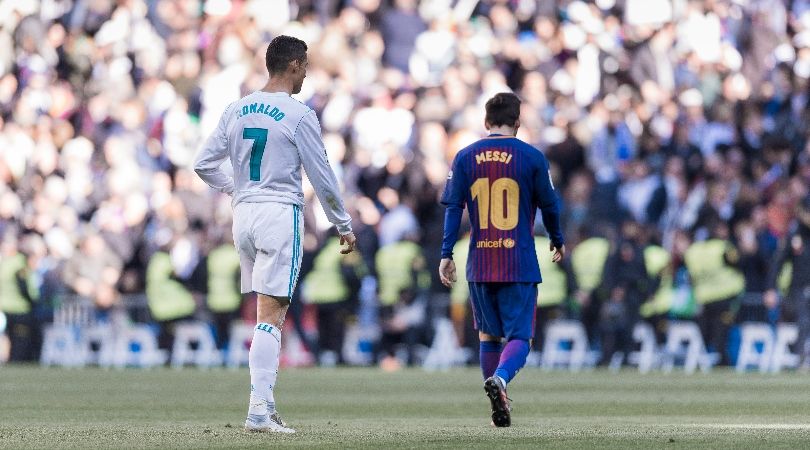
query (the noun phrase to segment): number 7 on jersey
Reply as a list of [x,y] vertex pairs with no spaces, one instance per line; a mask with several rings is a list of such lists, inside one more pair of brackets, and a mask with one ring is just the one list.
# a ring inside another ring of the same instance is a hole
[[267,140],[267,136],[268,130],[264,128],[244,128],[242,135],[243,139],[248,139],[253,140],[250,154],[249,171],[251,181],[260,181],[261,171],[261,163]]

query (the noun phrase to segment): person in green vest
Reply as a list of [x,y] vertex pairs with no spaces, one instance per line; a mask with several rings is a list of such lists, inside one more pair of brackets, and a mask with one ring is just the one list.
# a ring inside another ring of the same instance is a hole
[[583,240],[573,248],[570,261],[572,292],[573,301],[571,305],[571,315],[575,318],[581,320],[587,331],[589,341],[593,346],[597,342],[599,335],[599,317],[602,301],[605,296],[602,288],[605,266],[610,250],[610,244],[607,238],[595,236]]
[[691,244],[690,236],[685,231],[679,230],[673,234],[671,253],[659,245],[651,244],[644,248],[645,266],[649,276],[654,282],[654,286],[647,301],[641,305],[640,312],[642,318],[653,326],[659,343],[664,339],[669,319],[684,320],[694,319],[696,308],[690,277],[684,262],[684,254]]
[[156,321],[160,328],[158,343],[160,348],[169,349],[172,345],[175,324],[179,321],[191,318],[195,311],[196,304],[190,291],[176,276],[169,253],[165,250],[159,250],[150,257],[146,271],[146,292],[149,309],[152,319]]
[[36,294],[29,284],[30,279],[26,256],[18,248],[16,237],[7,236],[0,245],[0,309],[6,317],[7,324],[6,326],[10,344],[9,362],[33,360],[35,336],[35,322],[33,314],[33,303],[36,298]]
[[400,364],[395,355],[396,346],[405,345],[408,353],[408,364],[413,361],[413,346],[423,338],[427,303],[423,294],[430,286],[430,275],[427,271],[421,247],[415,242],[414,236],[408,236],[402,240],[384,246],[379,249],[375,259],[379,282],[380,319],[382,331],[380,347],[384,355],[381,364],[384,368],[396,369]]
[[[551,259],[551,254],[544,252],[538,252],[537,257],[543,281],[538,287],[537,308],[535,318],[535,338],[533,344],[534,350],[541,350],[547,324],[556,319],[562,318],[565,314],[570,286],[568,274],[564,267],[559,264],[553,263]],[[550,241],[546,236],[535,236],[535,248],[548,248]]]
[[305,276],[302,288],[302,295],[307,303],[316,305],[318,337],[318,347],[315,354],[320,365],[329,366],[343,363],[342,351],[347,322],[354,308],[361,279],[366,273],[360,253],[356,252],[344,255],[339,252],[340,240],[336,237],[330,237],[314,258],[312,270]]
[[[470,289],[467,285],[467,272],[464,270],[459,270],[456,274],[458,282],[454,284],[450,291],[450,319],[453,323],[453,329],[456,333],[459,345],[463,346],[466,333],[467,323],[470,301]],[[458,240],[453,248],[453,257],[458,267],[467,267],[467,258],[470,252],[470,237],[468,233],[462,238]]]
[[728,364],[729,360],[726,347],[729,330],[735,319],[736,300],[745,290],[745,281],[741,273],[731,266],[737,263],[739,256],[737,249],[729,242],[729,232],[725,223],[716,225],[709,240],[695,242],[686,250],[685,263],[693,283],[695,298],[702,311],[698,319],[705,341],[710,348],[721,355],[721,364]]
[[230,340],[230,329],[232,322],[238,318],[243,298],[240,292],[240,263],[238,253],[234,246],[231,242],[225,242],[213,249],[209,252],[204,262],[204,266],[206,274],[206,305],[211,314],[218,348],[223,349]]
[[600,312],[600,327],[602,334],[602,363],[621,364],[627,358],[634,346],[633,331],[640,318],[640,305],[648,296],[651,291],[652,283],[645,265],[643,244],[646,239],[644,229],[634,220],[624,220],[621,226],[621,234],[615,249],[608,257],[604,268],[602,285],[607,294]]

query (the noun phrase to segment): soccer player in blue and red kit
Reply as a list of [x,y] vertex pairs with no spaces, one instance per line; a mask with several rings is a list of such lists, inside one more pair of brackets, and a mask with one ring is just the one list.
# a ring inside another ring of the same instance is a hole
[[466,273],[469,284],[474,319],[480,340],[480,362],[484,379],[484,389],[491,402],[493,424],[497,427],[511,426],[510,401],[506,395],[506,387],[525,363],[533,336],[538,283],[541,279],[533,238],[534,219],[538,207],[551,242],[552,261],[560,262],[566,253],[559,218],[559,201],[551,181],[548,162],[540,151],[515,137],[519,127],[520,99],[512,93],[499,93],[486,103],[485,125],[491,134],[460,151],[455,158],[441,202],[446,206],[442,255],[439,271],[442,283],[449,287],[456,281],[456,270],[452,255],[465,205],[468,209],[472,228]]

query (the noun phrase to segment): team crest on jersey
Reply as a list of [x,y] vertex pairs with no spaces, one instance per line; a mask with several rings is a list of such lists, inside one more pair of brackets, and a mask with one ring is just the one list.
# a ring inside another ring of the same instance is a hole
[[504,248],[513,248],[515,245],[515,241],[513,240],[514,239],[508,238],[504,240],[503,243]]

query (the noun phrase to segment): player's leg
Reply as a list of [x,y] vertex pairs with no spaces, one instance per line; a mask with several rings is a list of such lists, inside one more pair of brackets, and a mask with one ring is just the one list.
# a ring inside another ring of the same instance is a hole
[[530,342],[534,334],[537,291],[536,283],[510,283],[499,290],[499,311],[506,340],[495,375],[507,386],[525,364],[530,348]]
[[274,417],[278,417],[275,407],[275,400],[273,391],[277,378],[281,345],[281,330],[289,303],[288,298],[257,294],[257,322],[249,355],[249,362],[251,382],[251,392],[248,416],[245,427],[250,431],[263,431],[294,432],[285,426],[279,417],[273,422]]
[[471,294],[470,298],[475,326],[479,333],[481,364],[482,373],[484,377],[484,389],[490,402],[492,424],[497,427],[505,427],[511,424],[510,414],[511,407],[504,385],[498,382],[493,375],[495,370],[499,363],[501,352],[501,338],[503,331],[498,311],[497,294],[499,283],[478,283],[470,282],[470,289]]
[[500,337],[490,335],[483,332],[479,332],[479,336],[480,346],[479,350],[480,364],[484,381],[485,380],[493,376],[499,364],[503,345]]
[[501,340],[502,332],[497,312],[497,306],[492,300],[491,287],[484,283],[469,282],[470,292],[470,300],[474,324],[479,333],[479,345],[480,365],[484,381],[492,376],[499,363],[502,347]]
[[254,205],[250,212],[258,217],[251,231],[256,247],[255,261],[250,274],[250,288],[257,293],[257,323],[249,356],[249,363],[251,378],[251,393],[249,410],[245,428],[251,431],[295,432],[283,424],[276,412],[274,393],[278,371],[281,348],[281,330],[295,285],[300,264],[301,245],[300,238],[302,225],[296,206],[267,203]]

